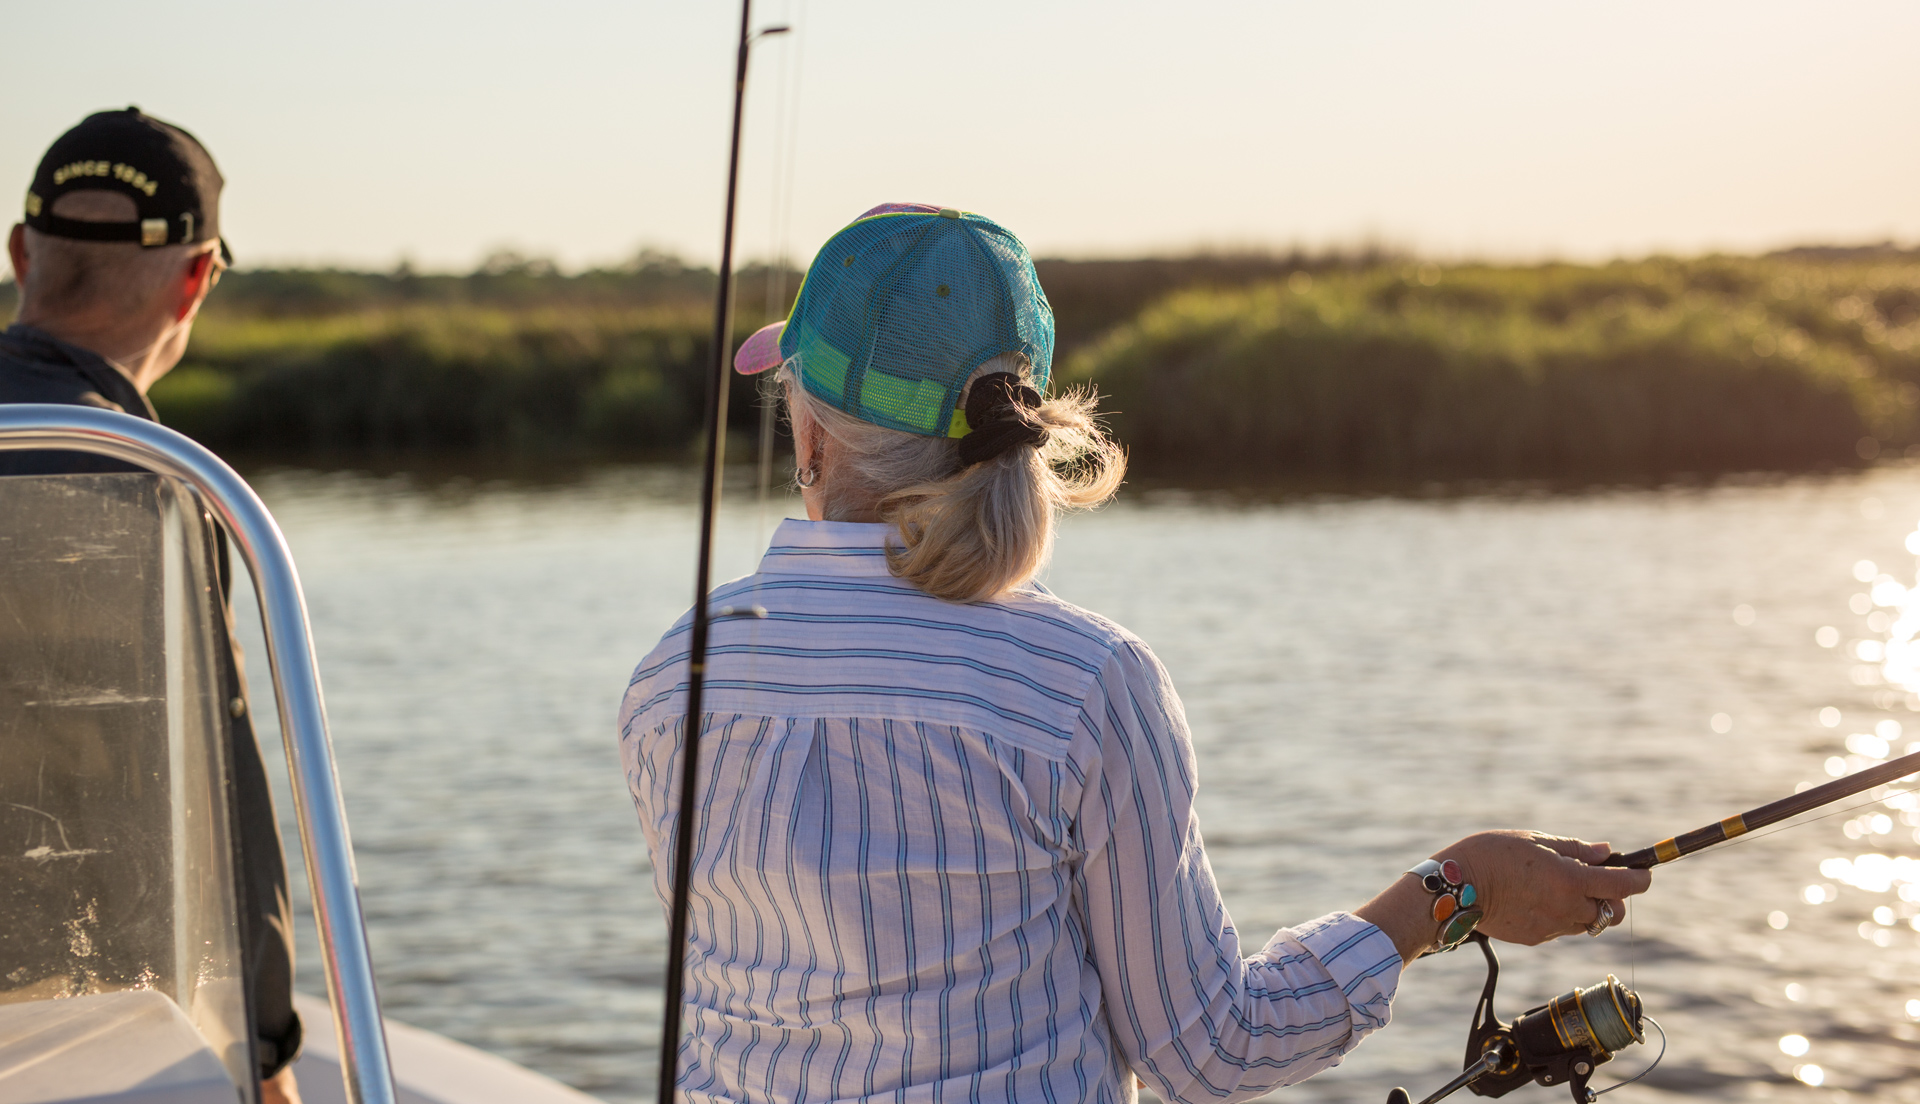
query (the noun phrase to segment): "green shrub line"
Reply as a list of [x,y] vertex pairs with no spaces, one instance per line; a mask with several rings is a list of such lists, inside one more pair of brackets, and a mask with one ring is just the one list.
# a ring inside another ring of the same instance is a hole
[[[1058,379],[1094,386],[1137,470],[1250,479],[1313,476],[1377,479],[1619,479],[1846,466],[1920,444],[1920,253],[1840,253],[1834,255],[1660,259],[1593,265],[1439,265],[1386,257],[1195,258],[1169,261],[1040,262],[1059,322]],[[641,274],[565,276],[508,265],[463,278],[327,273],[236,273],[204,311],[186,361],[152,391],[162,419],[216,448],[291,457],[309,453],[434,453],[545,456],[685,456],[697,435],[709,346],[711,274],[657,263]],[[733,378],[731,428],[750,440],[758,417],[755,381]],[[765,283],[743,280],[737,341],[762,322]]]
[[[683,453],[697,429],[711,344],[707,320],[695,309],[524,310],[448,305],[299,319],[210,318],[185,361],[155,386],[151,396],[163,421],[216,448],[263,454],[382,452],[495,452],[562,456],[603,454],[669,457]],[[731,396],[735,424],[749,427],[756,416],[754,381],[735,378]]]
[[1096,386],[1117,436],[1151,467],[1213,473],[1236,471],[1401,479],[1500,478],[1626,478],[1852,465],[1920,442],[1920,264],[1817,263],[1712,258],[1586,266],[1404,266],[1290,279],[1249,288],[1176,292],[1070,359],[1062,378]]

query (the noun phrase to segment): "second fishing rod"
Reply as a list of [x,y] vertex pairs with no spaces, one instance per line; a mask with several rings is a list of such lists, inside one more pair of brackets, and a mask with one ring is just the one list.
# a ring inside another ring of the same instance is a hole
[[789,32],[786,26],[766,27],[756,34],[751,31],[751,0],[742,0],[736,52],[728,167],[710,370],[706,383],[705,449],[695,591],[690,628],[685,718],[679,751],[680,765],[660,1060],[657,1099],[665,1103],[675,1099],[684,1002],[685,958],[688,949],[689,909],[705,673],[712,616],[709,604],[716,514],[721,493],[733,320],[733,255],[745,93],[751,48],[758,39]]

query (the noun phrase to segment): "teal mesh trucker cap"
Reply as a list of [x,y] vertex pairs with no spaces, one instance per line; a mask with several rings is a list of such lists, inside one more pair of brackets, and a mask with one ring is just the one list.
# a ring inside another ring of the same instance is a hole
[[972,371],[997,355],[1019,352],[1031,363],[1035,388],[1046,389],[1055,337],[1053,316],[1026,248],[1014,235],[985,216],[922,204],[886,204],[868,211],[825,243],[810,265],[788,320],[758,330],[735,354],[735,369],[745,374],[764,372],[790,360],[808,392],[853,416],[876,425],[925,436],[963,437],[970,431],[958,402]]

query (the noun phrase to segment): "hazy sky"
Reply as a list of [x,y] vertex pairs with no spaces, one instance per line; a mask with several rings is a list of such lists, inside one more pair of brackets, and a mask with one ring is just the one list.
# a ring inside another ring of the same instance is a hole
[[[792,20],[798,33],[756,48],[742,197],[742,251],[754,257],[788,247],[804,261],[830,232],[880,200],[927,200],[989,213],[1045,254],[1092,255],[1379,240],[1444,255],[1577,256],[1920,238],[1920,5],[1909,2],[1281,3],[1274,0],[973,0],[962,5],[869,0],[759,0],[755,24]],[[89,111],[133,103],[198,133],[228,176],[223,224],[242,262],[467,267],[496,246],[556,257],[569,266],[616,260],[647,244],[708,262],[717,255],[736,6],[728,0],[346,1],[301,5],[200,1],[67,0],[0,11],[8,58],[0,76],[0,174],[20,196],[46,143]]]

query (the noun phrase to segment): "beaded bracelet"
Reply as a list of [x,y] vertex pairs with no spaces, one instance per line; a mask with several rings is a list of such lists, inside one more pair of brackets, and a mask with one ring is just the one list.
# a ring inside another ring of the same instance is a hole
[[1436,944],[1436,950],[1450,950],[1466,939],[1483,917],[1483,909],[1478,906],[1478,894],[1474,886],[1465,882],[1461,866],[1453,859],[1438,860],[1427,859],[1407,871],[1420,879],[1423,887],[1436,895],[1432,910],[1432,918],[1442,925]]

